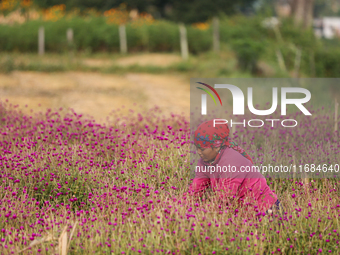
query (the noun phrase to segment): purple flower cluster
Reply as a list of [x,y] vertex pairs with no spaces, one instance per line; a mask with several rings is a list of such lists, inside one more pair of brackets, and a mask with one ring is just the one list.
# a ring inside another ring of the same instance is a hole
[[[172,115],[168,118],[161,117],[157,111],[123,116],[118,112],[113,116],[114,123],[103,125],[74,112],[51,111],[28,116],[5,104],[0,104],[0,195],[0,254],[15,254],[23,250],[25,254],[44,254],[59,253],[60,237],[66,231],[70,250],[76,254],[81,253],[150,254],[182,254],[189,250],[192,254],[253,253],[271,253],[280,254],[300,252],[314,254],[329,251],[336,252],[339,247],[339,233],[337,229],[340,212],[338,189],[339,182],[330,180],[316,180],[307,184],[296,179],[270,179],[271,187],[277,192],[286,208],[284,213],[275,213],[265,216],[250,202],[241,207],[237,202],[224,205],[215,199],[213,194],[203,202],[182,197],[190,182],[190,123],[184,116]],[[265,154],[280,160],[280,155],[290,154],[297,155],[295,159],[327,156],[326,160],[334,160],[338,151],[338,140],[334,141],[327,128],[323,126],[324,133],[317,133],[314,128],[321,123],[306,121],[298,134],[286,132],[257,146],[257,140],[251,137],[265,139],[273,130],[262,131],[238,130],[239,140],[243,135],[244,149],[254,149],[248,154],[255,155],[256,162],[267,161]],[[301,142],[310,140],[306,147],[300,147]],[[320,114],[320,121],[326,122]],[[311,140],[312,135],[318,139]]]

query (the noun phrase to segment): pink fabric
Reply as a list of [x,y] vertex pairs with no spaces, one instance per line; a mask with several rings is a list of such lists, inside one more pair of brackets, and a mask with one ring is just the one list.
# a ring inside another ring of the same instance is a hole
[[207,188],[211,187],[214,192],[217,192],[221,200],[227,203],[231,199],[237,199],[240,205],[247,203],[258,206],[260,211],[264,212],[270,208],[277,200],[277,196],[270,189],[266,182],[265,176],[258,172],[241,172],[241,166],[243,170],[247,166],[251,167],[253,164],[238,152],[231,148],[225,148],[221,150],[221,157],[211,166],[220,166],[221,168],[224,166],[228,167],[230,164],[230,170],[234,165],[236,170],[235,172],[215,172],[210,174],[208,170],[208,166],[200,159],[197,165],[202,171],[201,167],[206,168],[208,172],[199,172],[197,168],[196,175],[186,194],[190,194],[198,198],[203,195]]

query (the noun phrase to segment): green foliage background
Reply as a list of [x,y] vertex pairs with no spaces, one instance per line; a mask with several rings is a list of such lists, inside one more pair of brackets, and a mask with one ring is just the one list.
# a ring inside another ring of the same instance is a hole
[[[288,72],[295,70],[297,50],[301,50],[301,61],[299,71],[308,77],[338,77],[340,50],[340,39],[329,40],[316,38],[312,30],[303,30],[295,26],[291,19],[283,19],[276,32],[271,28],[264,28],[263,23],[265,17],[260,15],[247,17],[243,15],[235,16],[221,16],[219,28],[221,45],[229,47],[234,53],[241,71],[246,71],[256,74],[258,61],[263,60],[268,63],[277,63],[277,52],[281,52]],[[77,52],[96,53],[94,52],[118,53],[120,48],[119,41],[118,25],[107,23],[105,17],[89,16],[91,17],[75,16],[71,18],[63,18],[54,22],[50,21],[36,20],[29,21],[22,24],[8,25],[0,25],[0,52],[37,52],[38,42],[38,30],[42,25],[45,29],[45,52],[66,53],[71,49]],[[126,29],[128,48],[128,53],[139,52],[180,52],[179,23],[163,20],[157,20],[150,24],[139,24],[127,23]],[[211,50],[213,42],[212,36],[213,32],[211,21],[207,21],[208,29],[200,29],[192,25],[186,25],[189,50],[191,54],[197,55]],[[72,28],[74,32],[74,42],[72,46],[68,45],[66,38],[66,32],[68,28]]]

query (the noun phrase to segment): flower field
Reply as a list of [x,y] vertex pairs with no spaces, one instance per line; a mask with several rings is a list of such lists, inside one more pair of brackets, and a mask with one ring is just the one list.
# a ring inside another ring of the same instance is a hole
[[[190,183],[190,121],[181,115],[162,117],[160,110],[156,107],[147,112],[136,113],[132,111],[129,117],[116,111],[112,121],[104,125],[74,112],[61,110],[25,115],[10,104],[0,103],[0,182],[0,254],[98,254],[283,254],[339,254],[339,224],[340,208],[338,179],[280,179],[268,178],[267,181],[285,207],[285,212],[268,215],[258,211],[256,205],[239,205],[231,199],[227,206],[220,204],[213,193],[201,201],[195,201],[189,196],[183,197]],[[338,164],[340,141],[334,131],[333,113],[328,109],[312,110],[313,118],[303,118],[296,113],[292,118],[299,119],[299,132],[293,132],[289,129],[248,129],[238,130],[234,138],[253,157],[255,164],[279,162],[287,164],[295,158],[296,164],[317,162],[331,164]]]

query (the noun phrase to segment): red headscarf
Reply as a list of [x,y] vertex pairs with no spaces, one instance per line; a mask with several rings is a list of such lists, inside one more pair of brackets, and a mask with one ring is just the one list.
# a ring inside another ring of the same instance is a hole
[[[237,151],[242,155],[248,159],[253,163],[251,158],[237,143],[232,141],[229,137],[229,128],[227,124],[218,124],[214,126],[213,120],[205,122],[198,126],[198,127],[194,134],[194,141],[195,145],[199,148],[207,148],[211,147],[212,148],[216,147],[225,146],[233,149]],[[221,155],[220,152],[215,158],[214,162],[218,160]]]

